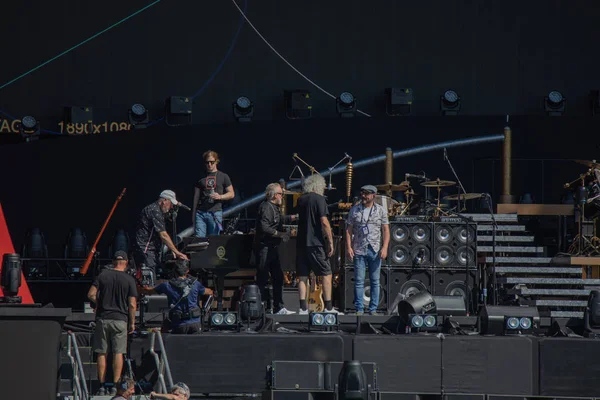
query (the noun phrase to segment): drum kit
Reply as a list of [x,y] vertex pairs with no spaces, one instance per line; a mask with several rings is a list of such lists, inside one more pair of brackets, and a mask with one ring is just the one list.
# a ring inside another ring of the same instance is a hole
[[[459,201],[457,209],[462,211],[460,204],[466,201],[481,198],[483,194],[473,193],[468,193],[449,195],[442,197],[442,188],[456,187],[457,183],[453,181],[437,179],[430,180],[424,177],[425,181],[421,182],[420,186],[426,189],[435,189],[437,193],[435,202],[430,202],[425,195],[425,207],[420,207],[416,199],[419,195],[415,191],[410,182],[406,180],[398,184],[386,184],[376,185],[378,191],[386,193],[376,195],[375,202],[387,209],[389,217],[396,216],[404,216],[417,214],[421,214],[433,211],[433,216],[436,217],[440,215],[449,215],[451,211],[449,204],[445,201]],[[406,201],[400,202],[391,197],[393,192],[402,192]]]

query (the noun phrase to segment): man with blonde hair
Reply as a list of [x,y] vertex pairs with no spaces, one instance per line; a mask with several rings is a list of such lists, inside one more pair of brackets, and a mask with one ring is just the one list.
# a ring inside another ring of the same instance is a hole
[[290,235],[283,231],[283,224],[289,224],[295,220],[296,216],[282,216],[280,208],[282,203],[283,189],[279,183],[271,183],[265,189],[265,199],[259,206],[256,222],[256,231],[254,245],[254,251],[257,268],[256,280],[261,292],[262,300],[267,299],[266,285],[270,275],[272,280],[273,292],[272,304],[274,313],[279,314],[292,314],[295,312],[285,309],[283,301],[283,292],[284,276],[279,257],[279,246],[282,241],[288,242]]
[[300,309],[299,314],[308,314],[307,297],[308,278],[311,270],[318,277],[322,277],[323,296],[326,311],[337,313],[332,304],[332,271],[329,259],[334,253],[332,230],[328,218],[329,212],[324,193],[326,185],[325,180],[320,174],[314,174],[303,180],[303,193],[297,201],[298,223],[296,266],[299,279],[299,291]]

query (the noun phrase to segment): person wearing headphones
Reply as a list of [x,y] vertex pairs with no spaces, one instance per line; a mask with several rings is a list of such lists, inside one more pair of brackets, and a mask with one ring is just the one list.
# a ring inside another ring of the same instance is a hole
[[188,275],[189,271],[189,262],[185,260],[178,260],[174,269],[174,276],[171,280],[162,283],[153,288],[142,287],[139,291],[144,294],[163,294],[167,296],[168,302],[170,309],[168,319],[163,327],[165,331],[169,331],[175,334],[192,334],[201,333],[201,310],[199,306],[199,301],[202,295],[213,295],[213,290],[206,288],[195,277]]

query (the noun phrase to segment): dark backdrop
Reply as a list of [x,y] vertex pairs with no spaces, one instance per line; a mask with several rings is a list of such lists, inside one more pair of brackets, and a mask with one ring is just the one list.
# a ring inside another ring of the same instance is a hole
[[[246,23],[241,26],[240,14],[229,0],[163,0],[132,18],[0,90],[0,118],[30,114],[40,119],[44,129],[56,130],[65,105],[93,106],[95,122],[124,121],[130,104],[140,101],[150,109],[153,120],[162,117],[164,98],[173,95],[193,96],[193,127],[169,128],[161,122],[146,130],[62,138],[0,148],[2,175],[0,198],[17,247],[29,227],[38,226],[45,231],[53,253],[58,253],[70,227],[82,227],[92,242],[122,187],[129,189],[106,234],[107,238],[119,226],[131,231],[140,208],[156,198],[161,189],[172,188],[190,204],[194,183],[203,167],[199,156],[210,147],[222,154],[221,168],[230,174],[242,198],[257,194],[270,181],[288,177],[293,167],[292,153],[296,152],[320,170],[333,165],[347,152],[356,160],[383,153],[387,145],[396,150],[458,138],[502,133],[507,113],[515,134],[514,157],[548,159],[596,158],[598,122],[590,116],[588,92],[597,85],[596,27],[600,21],[600,11],[592,0],[567,3],[556,1],[421,2],[309,1],[237,0],[252,22],[287,60],[333,95],[348,89],[357,96],[360,109],[374,116],[345,121],[336,118],[334,100],[319,92],[274,54]],[[3,9],[2,37],[7,38],[0,67],[1,86],[152,2],[139,0],[92,3],[64,0],[57,2],[9,2]],[[515,161],[514,194],[532,193],[538,202],[560,202],[562,184],[583,170],[574,163],[561,161]],[[450,150],[450,157],[468,191],[489,191],[498,196],[500,143]],[[282,105],[282,91],[286,88],[309,88],[313,93],[313,121],[285,121]],[[454,179],[439,153],[400,159],[395,164],[396,182],[403,173],[425,171],[431,177]],[[414,117],[395,119],[384,116],[383,89],[390,86],[414,88]],[[248,126],[235,125],[231,112],[231,102],[242,93],[255,101],[255,120]],[[462,117],[439,118],[439,95],[450,87],[462,95]],[[554,119],[543,116],[543,96],[554,88],[567,96],[566,116]],[[383,183],[383,164],[357,171],[356,183]],[[341,177],[333,181],[340,190],[329,195],[331,200],[342,198],[344,183]],[[180,228],[186,227],[192,216],[182,210],[179,220]],[[18,136],[1,133],[1,144],[16,141]]]

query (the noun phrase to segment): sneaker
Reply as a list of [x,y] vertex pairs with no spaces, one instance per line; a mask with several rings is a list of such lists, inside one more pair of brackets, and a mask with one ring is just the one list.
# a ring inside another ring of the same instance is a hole
[[356,314],[358,316],[362,315],[365,313],[362,311],[357,311]]
[[95,395],[98,396],[106,396],[107,392],[106,394],[106,389],[103,385],[96,393]]
[[334,308],[330,309],[332,310],[324,310],[325,313],[334,313],[340,315],[344,315],[344,313]]
[[380,315],[377,311],[369,311],[369,314],[375,316]]
[[289,315],[294,314],[297,312],[288,310],[286,308],[282,308],[275,314],[280,315]]
[[309,313],[308,309],[304,310],[300,309],[298,313],[300,315],[308,315]]
[[115,386],[113,386],[113,388],[112,386],[108,392],[108,395],[112,396],[116,396],[117,392],[117,390]]

